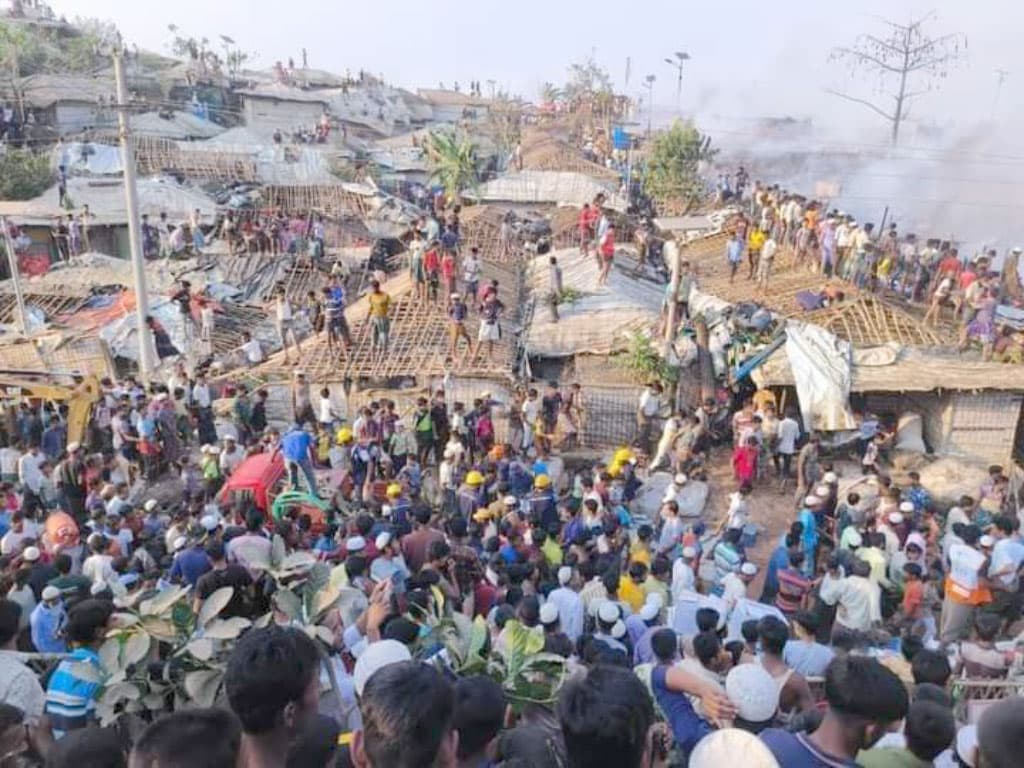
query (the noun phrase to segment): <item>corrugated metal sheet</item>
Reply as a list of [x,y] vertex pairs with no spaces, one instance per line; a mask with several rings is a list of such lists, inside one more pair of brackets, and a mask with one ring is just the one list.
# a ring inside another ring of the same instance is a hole
[[[624,348],[627,333],[648,329],[658,320],[662,299],[662,289],[654,284],[628,276],[618,263],[613,268],[607,284],[598,286],[599,270],[594,256],[585,257],[576,249],[564,249],[537,257],[528,265],[527,284],[536,302],[533,321],[526,333],[526,350],[528,355],[540,357],[563,357],[582,353],[605,354]],[[583,295],[575,301],[558,305],[559,320],[553,322],[545,299],[550,293],[548,264],[550,256],[556,256],[563,272],[563,287]],[[617,262],[625,257],[617,256]]]
[[625,210],[625,200],[612,185],[602,183],[584,174],[575,172],[526,170],[516,173],[506,174],[485,184],[466,196],[474,196],[483,201],[506,202],[533,204],[567,204],[580,205],[591,202],[598,193],[606,194],[606,206],[616,210]]

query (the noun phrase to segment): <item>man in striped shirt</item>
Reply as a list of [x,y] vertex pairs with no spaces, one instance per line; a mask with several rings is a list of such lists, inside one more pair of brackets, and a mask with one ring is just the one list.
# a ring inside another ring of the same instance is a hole
[[802,551],[791,551],[789,555],[789,567],[780,570],[776,575],[778,590],[774,604],[788,617],[792,616],[806,607],[807,598],[813,586],[813,581],[802,574],[805,556]]
[[100,691],[103,672],[97,650],[104,640],[113,609],[112,603],[93,599],[88,599],[76,605],[69,613],[65,630],[68,643],[72,650],[70,656],[60,662],[50,679],[46,694],[45,712],[51,719],[55,738],[59,738],[69,731],[86,727],[95,716],[95,700]]

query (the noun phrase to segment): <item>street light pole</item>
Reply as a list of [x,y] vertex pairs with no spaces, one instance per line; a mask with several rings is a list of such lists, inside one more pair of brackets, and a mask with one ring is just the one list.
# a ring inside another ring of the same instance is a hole
[[653,105],[653,84],[656,79],[655,75],[651,74],[646,76],[645,80],[648,91],[648,98],[649,102],[648,107],[648,114],[647,137],[650,138],[652,131]]
[[143,380],[148,384],[153,368],[152,354],[153,348],[146,319],[149,313],[147,288],[141,234],[141,226],[136,185],[136,171],[134,147],[129,127],[128,111],[129,101],[124,69],[123,49],[119,44],[112,53],[116,86],[119,132],[132,267],[136,297],[136,327],[139,345],[139,367]]
[[667,57],[663,60],[677,70],[677,87],[676,110],[681,113],[681,95],[683,71],[684,67],[684,62],[690,59],[689,53],[678,51],[674,55],[675,58]]

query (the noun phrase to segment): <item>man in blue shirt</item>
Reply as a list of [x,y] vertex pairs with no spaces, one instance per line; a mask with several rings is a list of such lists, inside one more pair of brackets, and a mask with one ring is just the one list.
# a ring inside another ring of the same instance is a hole
[[[113,603],[94,599],[87,599],[73,607],[68,616],[66,627],[66,638],[72,649],[71,655],[61,662],[50,678],[46,693],[45,711],[51,721],[55,738],[61,738],[67,731],[85,728],[95,719],[95,701],[101,690],[102,668],[98,653],[98,649],[105,639],[109,621],[113,611]],[[92,668],[92,673],[82,677],[77,670],[80,665]]]
[[31,613],[30,622],[32,643],[39,653],[48,653],[63,654],[67,652],[66,645],[63,635],[64,626],[66,622],[66,614],[61,596],[61,591],[55,586],[46,586],[42,591],[42,600]]
[[743,240],[740,238],[739,234],[734,232],[726,246],[726,254],[729,265],[730,273],[730,283],[732,283],[742,261],[745,249]]
[[285,460],[289,475],[289,482],[293,490],[298,490],[299,480],[299,473],[301,470],[311,494],[317,495],[317,484],[312,464],[313,437],[298,424],[294,424],[290,430],[282,437],[279,449]]
[[194,587],[199,578],[212,569],[212,564],[201,541],[196,540],[188,547],[182,549],[175,557],[169,575],[171,581],[177,583],[184,583]]
[[332,285],[324,288],[325,302],[325,316],[327,328],[328,350],[333,350],[334,346],[344,343],[346,349],[350,348],[352,343],[351,335],[345,315],[345,298],[344,289],[340,282],[335,280]]

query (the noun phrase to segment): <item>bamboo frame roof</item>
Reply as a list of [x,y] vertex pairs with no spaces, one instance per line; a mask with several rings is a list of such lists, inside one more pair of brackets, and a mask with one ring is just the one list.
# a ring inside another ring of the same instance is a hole
[[523,169],[531,170],[579,172],[601,180],[617,182],[619,178],[618,173],[599,164],[587,160],[577,148],[545,131],[534,129],[526,129],[522,135],[521,148],[522,165]]
[[[516,315],[522,283],[518,271],[483,259],[482,280],[499,279],[501,300],[506,304],[506,317],[501,321],[502,338],[495,346],[494,361],[489,360],[484,349],[470,356],[462,339],[454,362],[448,357],[449,343],[446,303],[423,302],[416,294],[414,282],[406,271],[389,280],[383,289],[392,296],[390,315],[390,343],[386,356],[378,355],[372,347],[372,328],[368,314],[368,302],[365,295],[347,307],[346,314],[353,341],[351,351],[342,348],[328,349],[326,332],[304,339],[298,365],[285,365],[283,352],[277,353],[248,373],[261,377],[278,379],[290,376],[294,370],[303,370],[311,382],[322,383],[365,378],[386,378],[443,376],[449,373],[475,378],[511,379],[518,352],[518,333]],[[475,343],[479,317],[472,307],[466,326]]]
[[[697,272],[700,289],[730,303],[753,301],[763,305],[785,318],[794,318],[817,324],[854,344],[867,346],[896,342],[911,346],[939,346],[955,344],[955,330],[946,323],[937,327],[925,326],[909,305],[877,294],[859,290],[852,284],[837,278],[829,279],[796,262],[794,251],[787,247],[782,247],[775,258],[768,294],[764,295],[759,292],[755,283],[746,279],[747,265],[743,263],[733,282],[729,282],[729,271],[724,252],[731,233],[721,232],[682,245],[680,251],[682,258],[688,260]],[[810,290],[821,290],[824,285],[835,285],[844,292],[845,300],[829,307],[808,312],[801,309],[795,300],[798,293]]]

